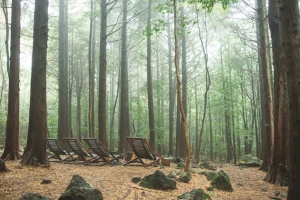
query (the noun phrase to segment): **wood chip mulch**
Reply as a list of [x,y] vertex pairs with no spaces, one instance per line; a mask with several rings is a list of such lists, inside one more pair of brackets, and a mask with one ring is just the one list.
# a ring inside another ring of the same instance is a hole
[[[177,196],[194,189],[201,188],[215,200],[260,200],[269,199],[274,196],[275,192],[280,193],[279,199],[284,199],[287,192],[287,187],[281,187],[270,184],[262,180],[266,176],[264,172],[258,170],[258,168],[247,168],[243,169],[229,164],[215,164],[218,168],[217,172],[221,169],[226,172],[230,179],[234,190],[233,192],[226,192],[218,190],[208,191],[206,188],[210,186],[210,181],[208,181],[204,175],[198,173],[206,170],[198,168],[193,168],[192,180],[188,183],[177,182],[177,190],[164,191],[149,189],[141,187],[137,184],[130,182],[133,177],[143,177],[147,175],[152,174],[157,170],[161,170],[167,175],[171,171],[176,172],[182,172],[182,169],[177,169],[175,163],[170,166],[159,167],[123,166],[112,166],[108,165],[102,166],[89,166],[78,164],[68,164],[51,162],[50,167],[48,168],[26,166],[21,168],[19,161],[6,161],[6,165],[11,171],[0,173],[0,199],[11,200],[16,200],[28,192],[39,193],[44,196],[48,196],[52,199],[58,199],[60,195],[67,187],[73,175],[78,174],[95,187],[99,188],[105,199],[118,200],[124,199],[133,200],[140,200],[145,199],[150,200],[177,199]],[[50,180],[50,184],[41,184],[44,180]]]

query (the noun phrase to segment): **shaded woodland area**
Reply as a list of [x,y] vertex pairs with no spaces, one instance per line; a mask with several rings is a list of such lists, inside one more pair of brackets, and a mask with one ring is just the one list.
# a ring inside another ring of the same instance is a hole
[[124,153],[128,151],[126,136],[147,138],[151,147],[156,153],[186,159],[185,171],[189,170],[190,162],[195,163],[205,160],[237,164],[239,159],[244,155],[252,154],[264,161],[259,169],[267,173],[264,180],[272,184],[284,186],[288,185],[288,199],[297,199],[299,195],[300,170],[300,124],[299,120],[300,108],[300,91],[298,87],[298,80],[300,76],[299,13],[298,1],[253,0],[249,1],[224,0],[216,1],[192,0],[188,1],[98,0],[58,0],[54,1],[40,0],[16,1],[1,0],[0,35],[4,39],[0,46],[0,144],[4,149],[0,161],[19,160],[22,165],[49,165],[46,150],[46,138],[57,138],[63,142],[63,138],[76,138],[81,141],[85,138],[97,138],[109,149],[114,152]]

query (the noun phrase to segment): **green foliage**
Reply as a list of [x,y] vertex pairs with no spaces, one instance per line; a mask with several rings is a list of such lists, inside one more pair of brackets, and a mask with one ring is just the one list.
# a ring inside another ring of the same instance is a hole
[[227,9],[228,5],[231,3],[235,3],[239,0],[188,0],[188,3],[191,4],[201,3],[202,7],[202,9],[206,9],[209,12],[211,12],[214,7],[215,4],[217,3],[221,3],[223,8],[223,9]]

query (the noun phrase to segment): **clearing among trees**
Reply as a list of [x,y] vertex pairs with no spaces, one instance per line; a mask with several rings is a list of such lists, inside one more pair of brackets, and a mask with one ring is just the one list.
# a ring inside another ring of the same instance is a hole
[[[226,192],[218,190],[208,191],[207,188],[210,187],[210,181],[207,180],[206,176],[199,173],[205,171],[209,172],[211,170],[205,170],[201,168],[192,168],[192,178],[189,183],[185,183],[177,181],[177,187],[175,190],[165,191],[143,188],[130,180],[134,177],[143,177],[154,173],[157,169],[163,172],[167,175],[170,173],[181,173],[184,169],[177,169],[175,164],[171,163],[171,166],[163,167],[148,167],[146,168],[138,166],[112,166],[108,165],[102,166],[89,166],[73,164],[51,163],[50,168],[32,167],[26,167],[20,168],[20,161],[7,161],[6,164],[11,171],[0,174],[0,195],[1,199],[10,200],[14,200],[18,199],[25,194],[29,192],[39,193],[43,196],[47,196],[53,199],[58,199],[67,187],[74,174],[78,174],[102,192],[104,199],[161,199],[175,199],[182,194],[191,190],[201,188],[206,193],[210,195],[212,199],[221,200],[221,199],[240,200],[250,200],[248,199],[259,200],[270,199],[269,195],[276,198],[275,193],[278,194],[277,198],[286,199],[287,187],[281,187],[262,181],[266,174],[256,168],[245,168],[222,163],[218,163],[212,164],[217,167],[217,171],[222,170],[229,176],[233,188],[233,192]],[[46,184],[41,184],[44,179],[50,179],[52,183]]]

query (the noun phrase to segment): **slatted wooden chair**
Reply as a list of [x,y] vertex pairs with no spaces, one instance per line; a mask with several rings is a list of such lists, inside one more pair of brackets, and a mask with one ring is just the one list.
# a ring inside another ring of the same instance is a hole
[[95,158],[85,164],[91,164],[89,163],[97,161],[101,162],[105,162],[104,163],[100,165],[103,165],[108,164],[114,162],[112,161],[117,161],[121,163],[120,160],[123,156],[123,154],[119,155],[113,153],[108,150],[98,139],[94,138],[84,138],[83,140],[87,143],[89,147],[93,152],[93,153],[97,155]]
[[[155,155],[151,149],[149,144],[146,138],[138,138],[132,137],[128,137],[126,138],[131,148],[135,155],[135,157],[128,161],[123,165],[125,165],[136,162],[136,163],[140,163],[144,166],[149,166],[154,164],[155,163],[159,163],[164,156],[161,156]],[[152,160],[152,162],[147,164],[142,160],[145,159]]]
[[64,138],[64,139],[69,147],[70,147],[76,156],[77,157],[73,156],[73,159],[68,162],[77,161],[83,161],[82,164],[89,162],[94,159],[95,156],[85,148],[79,140],[75,138]]
[[[72,155],[73,153],[67,150],[61,143],[58,139],[48,138],[47,139],[47,145],[49,149],[54,155],[52,155],[48,157],[49,161],[57,161],[61,162],[68,161],[73,159]],[[65,158],[64,158],[60,156],[65,156]]]

